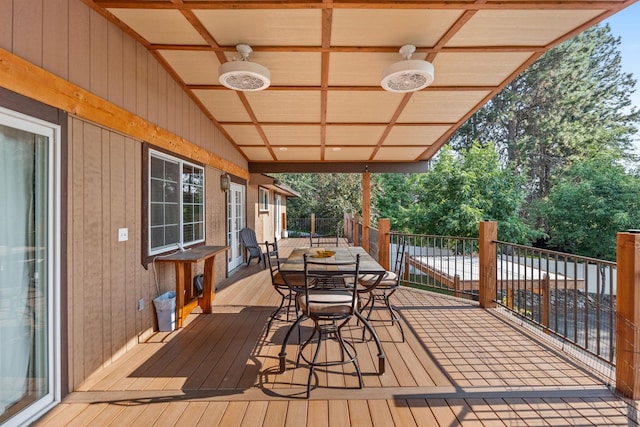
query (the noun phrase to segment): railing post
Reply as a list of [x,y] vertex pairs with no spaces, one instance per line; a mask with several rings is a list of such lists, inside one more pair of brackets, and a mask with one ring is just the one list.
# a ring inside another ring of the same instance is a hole
[[350,214],[344,211],[343,216],[343,238],[344,236],[348,242],[350,238],[349,227]]
[[390,270],[390,219],[386,218],[380,218],[378,221],[378,261],[382,267],[383,267],[387,270]]
[[314,236],[315,232],[315,213],[311,213],[310,220],[310,232],[311,236]]
[[371,223],[370,220],[370,173],[367,171],[365,171],[362,176],[362,220],[363,224],[362,239],[362,246],[365,248],[369,248],[369,228]]
[[548,274],[544,274],[541,285],[541,298],[542,310],[541,319],[544,332],[548,334],[549,332],[550,308],[550,278]]
[[481,308],[495,308],[496,304],[495,300],[496,296],[497,274],[496,267],[496,249],[495,240],[497,240],[497,223],[490,221],[482,221],[479,225],[479,303]]
[[460,277],[457,273],[454,277],[454,297],[459,298],[460,296]]
[[354,214],[353,221],[353,245],[358,246],[360,246],[359,225],[359,216],[358,214]]
[[616,390],[625,397],[635,400],[640,399],[640,336],[637,325],[640,324],[640,234],[636,233],[622,232],[617,234],[617,284],[616,307]]

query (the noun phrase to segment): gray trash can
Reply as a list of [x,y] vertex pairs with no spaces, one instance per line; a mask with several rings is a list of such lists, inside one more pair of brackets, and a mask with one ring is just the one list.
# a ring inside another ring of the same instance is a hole
[[153,300],[156,311],[158,322],[159,331],[168,332],[175,330],[176,322],[176,295],[175,291],[170,291],[162,294]]

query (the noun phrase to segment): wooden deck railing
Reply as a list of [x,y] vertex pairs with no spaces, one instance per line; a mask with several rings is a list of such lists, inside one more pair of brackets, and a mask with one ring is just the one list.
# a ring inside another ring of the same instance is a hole
[[[382,265],[391,265],[395,242],[401,237],[409,241],[409,253],[405,255],[404,284],[423,286],[439,291],[477,299],[483,308],[500,308],[505,309],[560,340],[609,365],[615,372],[612,376],[618,392],[631,399],[640,400],[640,291],[640,234],[632,232],[618,233],[617,263],[527,247],[497,240],[497,224],[493,222],[480,222],[478,239],[440,236],[422,236],[390,232],[387,219],[380,219],[376,230],[378,259]],[[358,215],[345,215],[344,225],[345,235],[352,243],[362,245]]]

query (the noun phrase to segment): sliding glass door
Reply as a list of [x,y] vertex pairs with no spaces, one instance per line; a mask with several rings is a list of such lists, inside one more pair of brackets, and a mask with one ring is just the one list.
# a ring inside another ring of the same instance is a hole
[[4,109],[0,109],[0,367],[0,425],[17,425],[27,423],[59,398],[59,301],[58,244],[59,180],[56,175],[59,145],[59,127]]

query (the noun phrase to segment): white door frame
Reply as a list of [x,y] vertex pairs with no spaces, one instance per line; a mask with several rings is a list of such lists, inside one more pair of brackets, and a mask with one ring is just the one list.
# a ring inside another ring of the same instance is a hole
[[51,123],[1,107],[0,108],[0,123],[5,126],[21,130],[46,137],[49,143],[48,150],[48,158],[44,160],[47,164],[46,189],[47,199],[46,206],[42,208],[47,211],[46,242],[46,289],[46,297],[43,302],[46,306],[46,320],[41,327],[45,331],[44,341],[40,343],[46,348],[46,360],[43,361],[46,366],[47,379],[43,383],[44,388],[36,391],[41,394],[39,398],[27,406],[11,418],[4,421],[2,425],[25,425],[37,419],[61,401],[61,384],[62,378],[61,355],[62,351],[61,330],[61,297],[60,293],[61,283],[61,237],[60,233],[61,221],[61,129],[59,125]]
[[246,221],[246,186],[232,182],[227,193],[227,245],[231,248],[228,252],[227,267],[230,272],[243,263],[243,250],[240,235],[240,230],[245,227]]
[[274,198],[275,212],[274,217],[275,215],[274,222],[274,233],[276,239],[280,239],[282,234],[282,197],[279,193],[275,193]]

